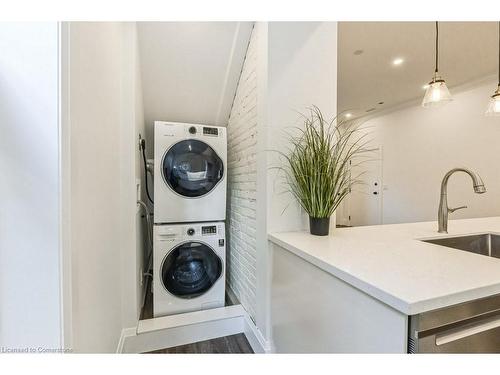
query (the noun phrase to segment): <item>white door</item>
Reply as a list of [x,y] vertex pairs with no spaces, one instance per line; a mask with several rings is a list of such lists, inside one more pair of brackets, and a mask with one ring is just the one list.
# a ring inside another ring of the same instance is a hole
[[374,225],[382,224],[382,204],[383,200],[382,163],[383,163],[381,146],[371,150],[368,159],[359,165],[352,165],[351,170],[351,178],[356,179],[360,182],[353,186],[351,192],[344,200],[337,210],[337,220],[339,225],[353,226]]

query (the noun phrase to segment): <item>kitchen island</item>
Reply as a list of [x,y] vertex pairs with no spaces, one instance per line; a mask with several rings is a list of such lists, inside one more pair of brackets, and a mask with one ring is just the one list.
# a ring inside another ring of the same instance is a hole
[[389,352],[404,353],[408,351],[409,317],[490,296],[500,294],[500,259],[472,253],[421,241],[428,239],[479,233],[500,233],[500,217],[449,221],[448,235],[437,233],[437,222],[429,222],[345,228],[337,229],[327,237],[313,236],[306,232],[270,233],[269,238],[273,259],[271,314],[274,347],[277,352]]

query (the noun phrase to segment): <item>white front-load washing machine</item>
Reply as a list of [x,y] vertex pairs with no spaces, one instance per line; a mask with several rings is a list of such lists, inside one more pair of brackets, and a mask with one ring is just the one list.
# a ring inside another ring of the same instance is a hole
[[154,317],[207,309],[225,306],[225,226],[223,222],[210,222],[208,223],[195,223],[154,226],[153,286],[153,307]]
[[227,137],[225,128],[205,125],[155,121],[154,150],[155,159],[154,164],[154,223],[172,223],[214,221],[225,220],[226,212]]

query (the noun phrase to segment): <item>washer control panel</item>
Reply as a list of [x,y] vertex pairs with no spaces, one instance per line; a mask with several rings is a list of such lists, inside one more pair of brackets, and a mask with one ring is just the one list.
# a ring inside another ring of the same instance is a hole
[[224,237],[224,223],[186,223],[188,224],[168,225],[155,225],[155,238],[161,241],[172,241],[184,239],[192,240],[198,237],[208,237],[217,238]]
[[214,127],[203,127],[203,134],[205,135],[218,136],[218,129]]

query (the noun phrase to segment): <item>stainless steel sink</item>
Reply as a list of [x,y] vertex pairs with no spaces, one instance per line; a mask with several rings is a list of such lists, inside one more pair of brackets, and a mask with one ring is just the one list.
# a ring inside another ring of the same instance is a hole
[[492,257],[500,258],[500,235],[489,233],[482,234],[478,234],[461,236],[422,240],[422,241],[461,250]]

